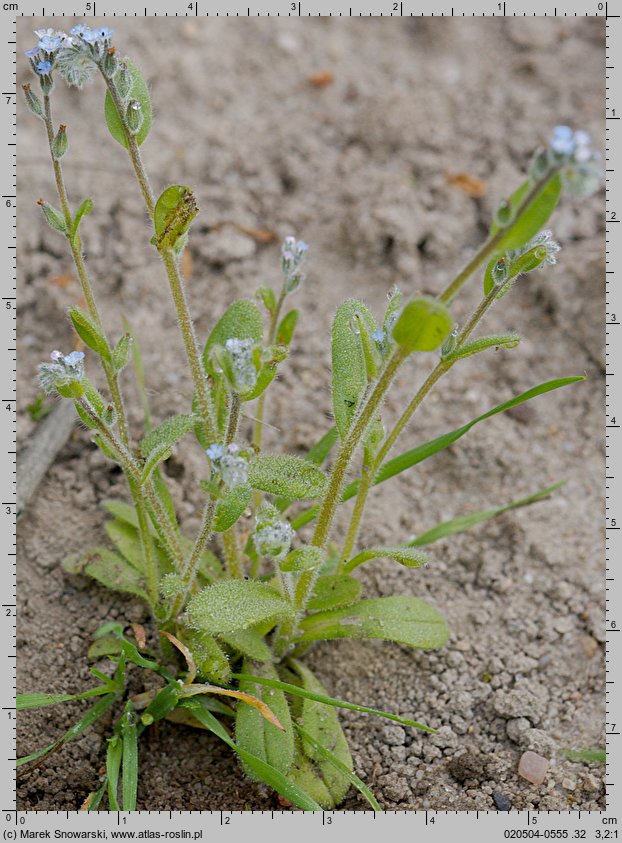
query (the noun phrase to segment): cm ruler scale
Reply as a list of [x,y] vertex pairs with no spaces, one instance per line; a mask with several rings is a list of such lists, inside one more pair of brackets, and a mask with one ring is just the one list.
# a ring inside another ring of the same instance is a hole
[[[340,839],[344,834],[424,835],[442,841],[477,835],[482,841],[508,839],[617,840],[622,833],[620,781],[622,712],[620,701],[622,600],[618,562],[622,554],[622,393],[615,383],[621,375],[616,364],[622,359],[622,295],[617,286],[618,259],[622,254],[622,206],[618,170],[622,152],[622,86],[618,56],[622,51],[621,2],[603,2],[527,5],[517,2],[489,3],[476,8],[471,4],[438,5],[431,2],[361,2],[354,6],[321,0],[290,2],[262,0],[254,6],[236,2],[220,6],[205,2],[178,3],[154,2],[147,7],[122,0],[96,0],[68,5],[61,2],[39,7],[22,1],[0,4],[3,45],[0,56],[3,119],[0,125],[1,205],[0,253],[3,263],[2,327],[0,347],[0,501],[2,506],[0,524],[2,615],[0,658],[6,678],[2,691],[0,767],[1,774],[0,825],[5,839],[71,839],[82,836],[91,838],[203,840],[215,832],[237,841],[241,836],[260,833],[276,841],[290,839],[293,833],[306,840],[319,833]],[[606,37],[605,81],[606,273],[607,406],[606,411],[606,530],[607,810],[599,812],[571,811],[421,811],[384,813],[335,811],[313,814],[298,812],[140,812],[136,813],[16,812],[14,777],[15,743],[14,679],[16,655],[15,537],[17,504],[16,485],[16,78],[16,24],[18,17],[65,16],[95,17],[314,16],[461,17],[510,16],[605,17]]]

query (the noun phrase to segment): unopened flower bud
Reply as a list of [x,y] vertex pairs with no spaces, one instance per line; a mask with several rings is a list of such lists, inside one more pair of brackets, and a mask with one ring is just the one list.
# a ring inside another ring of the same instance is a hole
[[504,200],[500,204],[495,212],[494,221],[498,228],[504,228],[512,222],[514,215],[511,204]]
[[141,105],[137,100],[133,98],[129,100],[126,111],[126,123],[129,130],[133,135],[137,135],[143,123],[143,117]]
[[495,264],[492,269],[492,276],[495,287],[502,286],[508,279],[509,274],[508,267],[508,263],[506,259],[502,257]]
[[293,530],[289,522],[280,520],[280,514],[276,508],[269,504],[263,504],[256,517],[256,528],[252,536],[256,551],[259,555],[278,560],[283,559],[289,550],[293,536]]
[[44,119],[42,103],[35,93],[31,91],[31,87],[28,83],[22,86],[27,106],[33,114],[41,119]]
[[546,149],[540,148],[535,153],[529,165],[529,175],[534,181],[538,181],[544,177],[549,171],[551,167],[551,162],[549,154]]
[[105,52],[101,64],[102,72],[106,77],[110,79],[115,75],[118,64],[115,54],[116,50],[114,47],[109,47]]
[[133,82],[131,74],[126,63],[122,62],[118,66],[117,72],[115,76],[115,85],[120,98],[125,103],[129,98],[131,91]]
[[57,133],[52,143],[51,148],[52,154],[55,160],[59,160],[66,153],[68,146],[68,142],[65,125],[61,124]]
[[41,208],[45,218],[51,228],[64,234],[67,234],[67,229],[66,222],[62,214],[55,208],[43,199],[39,199],[37,203]]

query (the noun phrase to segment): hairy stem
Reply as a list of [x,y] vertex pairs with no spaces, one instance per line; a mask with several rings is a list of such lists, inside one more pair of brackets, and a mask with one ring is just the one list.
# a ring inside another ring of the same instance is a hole
[[[354,453],[399,368],[407,356],[405,352],[398,348],[393,352],[382,373],[353,420],[349,431],[342,443],[330,475],[327,490],[322,500],[315,530],[311,544],[317,547],[325,547],[329,537],[347,471]],[[301,579],[306,575],[302,573]]]
[[[201,354],[190,314],[184,286],[176,257],[171,249],[163,249],[160,254],[168,279],[187,356],[196,392],[205,435],[212,442],[217,441],[217,428],[215,412],[201,358]],[[124,107],[113,80],[104,76],[108,90],[116,108],[124,129],[129,157],[149,216],[153,221],[155,206],[155,199],[142,158],[136,138],[129,130],[126,123]]]
[[[513,221],[507,226],[501,228],[484,242],[466,265],[442,292],[438,296],[439,301],[446,303],[452,302],[460,290],[477,269],[486,261],[493,256],[497,248],[512,226]],[[549,182],[557,173],[559,168],[555,168],[534,184],[516,210],[513,220],[517,220]]]
[[[416,411],[441,377],[450,370],[456,361],[446,362],[441,359],[416,393],[386,438],[376,455],[372,467],[363,471],[344,547],[339,564],[340,571],[354,549],[359,528],[369,493],[373,484],[373,480],[393,446]],[[456,349],[461,347],[493,303],[499,291],[498,287],[494,289],[482,299],[456,340]]]
[[176,617],[182,610],[186,599],[195,582],[201,556],[213,532],[213,522],[216,504],[215,498],[211,496],[208,500],[203,513],[201,527],[190,554],[187,559],[183,561],[179,569],[179,573],[183,586],[183,590],[174,601],[170,617]]
[[[149,596],[155,606],[158,599],[158,575],[157,563],[143,498],[139,487],[128,478],[130,492],[135,505],[139,526],[139,534]],[[79,237],[77,233],[68,237],[72,256],[89,314],[100,330],[109,350],[110,346],[101,319],[86,267]],[[44,100],[44,120],[57,191],[68,232],[72,225],[72,216],[61,164],[52,154],[52,145],[54,137],[50,96],[45,95]],[[117,373],[113,365],[102,358],[102,365],[115,410],[120,439],[123,445],[129,449],[130,443],[129,428]]]

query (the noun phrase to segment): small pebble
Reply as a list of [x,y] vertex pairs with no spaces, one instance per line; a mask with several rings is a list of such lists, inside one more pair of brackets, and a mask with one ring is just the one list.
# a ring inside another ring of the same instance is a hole
[[521,756],[518,768],[518,774],[523,778],[532,783],[537,785],[542,784],[547,774],[549,763],[547,759],[531,751],[527,751]]
[[492,796],[494,802],[496,806],[499,811],[510,811],[512,806],[512,802],[510,798],[505,794],[499,791],[495,791]]
[[574,791],[576,788],[576,782],[574,779],[567,777],[562,780],[562,786],[565,790],[570,791]]

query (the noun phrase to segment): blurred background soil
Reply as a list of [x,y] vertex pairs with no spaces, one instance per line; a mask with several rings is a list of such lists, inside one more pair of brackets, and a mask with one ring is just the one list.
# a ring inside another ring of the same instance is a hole
[[[559,122],[585,128],[604,147],[604,19],[159,19],[114,20],[116,46],[134,58],[150,82],[157,117],[143,151],[156,193],[172,182],[192,185],[201,206],[183,265],[198,334],[203,339],[228,303],[264,284],[279,284],[279,241],[291,232],[311,243],[307,279],[294,302],[304,312],[291,355],[272,391],[266,445],[301,455],[331,423],[329,325],[341,300],[360,295],[379,317],[391,286],[437,294],[485,236],[495,204],[522,180],[530,155]],[[446,518],[505,503],[564,478],[566,486],[545,502],[513,512],[431,548],[436,561],[426,570],[404,570],[385,559],[360,571],[368,596],[414,592],[445,611],[453,636],[441,652],[427,653],[380,642],[344,641],[321,645],[308,657],[330,693],[439,726],[439,735],[428,737],[362,714],[342,714],[357,770],[387,809],[604,808],[603,767],[566,762],[559,750],[604,746],[603,588],[604,208],[602,193],[582,203],[564,199],[551,224],[563,247],[557,267],[524,278],[490,315],[485,331],[517,330],[525,337],[519,349],[474,357],[443,380],[404,437],[403,450],[455,427],[543,380],[585,373],[588,379],[489,420],[452,447],[376,491],[361,534],[364,545],[398,543]],[[59,563],[68,554],[106,540],[99,501],[127,494],[121,477],[78,425],[19,524],[19,690],[76,693],[91,684],[85,657],[91,635],[106,620],[147,621],[143,605],[63,573]],[[122,315],[128,317],[140,340],[156,421],[189,406],[191,388],[166,284],[126,156],[104,128],[102,86],[98,80],[80,93],[59,86],[54,95],[55,121],[67,123],[71,149],[63,161],[72,203],[91,195],[95,208],[83,225],[84,246],[106,326],[114,339],[122,333]],[[36,367],[53,349],[73,347],[65,309],[81,297],[65,244],[42,220],[35,199],[56,199],[41,124],[20,104],[18,130],[19,447],[26,446],[36,427],[27,409],[37,394]],[[213,737],[164,722],[141,742],[139,807],[155,809],[276,809],[278,799],[247,780],[229,751]],[[76,809],[99,783],[109,723],[102,722],[18,782],[19,809]],[[198,524],[203,461],[197,443],[187,436],[165,468],[186,531]],[[82,702],[25,713],[19,720],[20,756],[55,739],[77,719]],[[424,375],[425,364],[406,366],[386,404],[386,420],[394,419]],[[530,748],[551,760],[546,781],[536,787],[516,775],[520,754]],[[31,28],[58,25],[57,19],[20,20],[19,50],[34,44]],[[454,309],[459,322],[479,298],[481,281],[475,278]],[[125,379],[134,435],[141,429],[138,402],[129,371]],[[31,80],[24,57],[18,63],[18,82]],[[362,800],[351,794],[344,807],[361,810]]]

